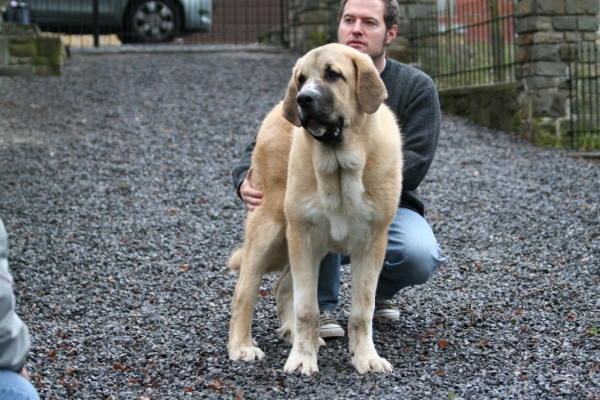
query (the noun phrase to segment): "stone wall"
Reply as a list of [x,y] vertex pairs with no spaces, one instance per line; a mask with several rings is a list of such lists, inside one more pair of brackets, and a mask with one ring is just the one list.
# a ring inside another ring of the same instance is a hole
[[442,110],[449,114],[462,116],[472,121],[484,126],[506,132],[515,132],[519,131],[521,123],[517,98],[517,86],[515,82],[505,83],[439,90],[439,97]]
[[519,93],[518,97],[521,108],[522,130],[523,137],[537,145],[568,145],[567,131],[569,122],[568,81],[568,62],[575,54],[577,44],[582,41],[593,42],[597,40],[599,0],[518,0],[515,15],[515,30],[518,35],[516,39],[517,48],[516,59],[517,64],[516,75]]
[[60,76],[67,54],[66,48],[59,37],[46,37],[40,36],[40,32],[36,25],[26,25],[18,23],[10,23],[4,22],[1,27],[0,38],[0,75],[10,75],[29,76],[33,75],[50,76]]

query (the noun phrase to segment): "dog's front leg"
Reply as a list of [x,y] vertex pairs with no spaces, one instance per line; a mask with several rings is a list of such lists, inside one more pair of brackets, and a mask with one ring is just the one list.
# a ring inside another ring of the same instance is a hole
[[295,323],[295,332],[292,349],[283,371],[292,372],[299,370],[306,375],[310,375],[314,372],[318,372],[317,355],[319,346],[322,342],[319,337],[319,310],[317,300],[317,285],[320,262],[325,253],[315,250],[311,238],[307,235],[298,234],[288,227],[288,239],[291,271],[293,280]]
[[352,254],[352,302],[348,326],[349,348],[352,363],[360,374],[371,372],[388,372],[392,371],[392,365],[386,360],[380,357],[375,349],[372,337],[372,323],[374,308],[375,293],[378,279],[385,253],[385,249],[387,242],[387,235],[381,235],[380,239],[375,241],[366,249]]

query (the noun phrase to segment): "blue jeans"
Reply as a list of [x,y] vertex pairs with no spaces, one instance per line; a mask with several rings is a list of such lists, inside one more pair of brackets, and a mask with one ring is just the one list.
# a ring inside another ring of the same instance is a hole
[[[387,299],[392,299],[399,290],[406,287],[425,283],[445,260],[441,255],[441,251],[431,228],[424,218],[419,214],[409,209],[399,207],[388,231],[388,244],[382,269],[378,282],[376,293],[376,298]],[[342,255],[338,253],[328,253],[322,261],[320,267],[318,286],[318,302],[320,311],[331,310],[337,308],[340,283],[340,268],[342,260]]]
[[16,372],[9,370],[0,370],[0,399],[5,400],[39,400],[39,397],[32,384]]

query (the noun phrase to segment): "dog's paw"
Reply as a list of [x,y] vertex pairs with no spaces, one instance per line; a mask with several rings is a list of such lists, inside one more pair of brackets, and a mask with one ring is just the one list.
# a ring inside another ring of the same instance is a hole
[[288,327],[287,326],[283,326],[280,328],[276,329],[276,333],[279,339],[283,340],[288,343],[291,344],[293,343],[293,334],[292,330]]
[[229,358],[232,360],[255,361],[264,358],[265,354],[260,348],[253,346],[249,346],[247,347],[242,347],[234,349],[229,349]]
[[299,371],[303,374],[309,376],[315,372],[319,371],[317,364],[317,356],[304,356],[297,354],[295,354],[292,350],[292,354],[288,358],[287,362],[284,366],[284,371],[290,373],[297,371]]
[[380,357],[376,356],[369,358],[364,358],[352,357],[352,363],[356,369],[359,374],[374,373],[386,373],[391,372],[393,368],[391,364],[386,360]]

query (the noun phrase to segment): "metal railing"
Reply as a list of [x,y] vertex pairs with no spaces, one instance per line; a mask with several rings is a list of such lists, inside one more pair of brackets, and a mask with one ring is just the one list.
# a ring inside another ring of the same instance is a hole
[[569,84],[570,126],[569,133],[571,137],[571,144],[574,149],[585,150],[600,149],[600,65],[600,51],[596,42],[580,42],[577,48],[574,59],[569,62]]
[[[288,44],[287,0],[196,0],[192,1],[170,0],[143,1],[127,0],[27,0],[31,22],[39,24],[45,35],[60,35],[69,46],[116,46],[126,43],[224,44],[244,44],[255,43]],[[171,33],[160,36],[164,31],[170,29]],[[152,38],[153,31],[158,38]],[[147,38],[140,33],[145,31]]]
[[515,81],[514,5],[512,0],[446,0],[439,8],[434,6],[415,15],[411,20],[411,39],[413,51],[413,64],[430,75],[441,89]]

